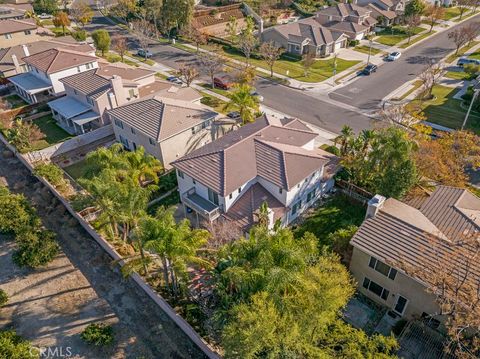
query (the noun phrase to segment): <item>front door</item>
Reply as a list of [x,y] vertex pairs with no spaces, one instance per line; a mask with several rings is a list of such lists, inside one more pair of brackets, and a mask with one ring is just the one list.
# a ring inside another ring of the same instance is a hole
[[404,312],[408,303],[408,299],[407,299],[400,295],[399,296],[398,294],[397,299],[394,309],[395,312],[401,315],[403,315]]

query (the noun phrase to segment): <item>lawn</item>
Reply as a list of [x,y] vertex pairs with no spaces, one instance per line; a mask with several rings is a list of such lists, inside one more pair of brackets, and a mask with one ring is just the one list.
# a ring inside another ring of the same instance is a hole
[[58,126],[55,120],[51,115],[47,115],[49,116],[42,117],[33,121],[33,123],[39,127],[41,131],[45,134],[45,138],[41,140],[34,142],[32,146],[32,150],[39,150],[50,146],[57,143],[63,142],[68,139],[72,137],[72,136]]
[[470,58],[480,60],[480,51],[477,51],[473,53],[468,56],[468,58]]
[[[457,57],[461,57],[462,56],[469,50],[473,47],[480,43],[479,41],[472,41],[471,43],[461,47],[456,55],[454,54],[451,55],[444,61],[451,64]],[[470,56],[478,56],[479,53],[477,51]]]
[[[283,57],[274,64],[274,72],[286,76],[305,82],[309,82],[313,83],[317,82],[321,82],[330,78],[333,74],[333,58],[322,60],[317,60],[310,69],[308,75],[304,77],[304,69],[300,60]],[[337,74],[359,63],[361,61],[354,61],[337,58]],[[224,47],[223,51],[226,56],[244,62],[245,58],[243,55],[234,49]],[[251,58],[250,63],[255,66],[269,70],[268,66],[263,60]]]
[[460,9],[457,7],[449,7],[451,8],[447,8],[443,17],[443,20],[451,20],[451,19],[459,16],[460,14]]
[[63,168],[65,172],[67,172],[74,180],[78,180],[80,178],[84,177],[86,170],[86,160],[82,160],[80,161],[75,163],[69,166]]
[[[369,46],[361,45],[354,47],[354,49],[355,51],[367,54],[369,54],[370,48]],[[373,47],[371,47],[371,55],[383,54],[384,52],[380,50]]]
[[177,204],[180,203],[180,196],[178,191],[174,191],[169,195],[161,200],[161,201],[157,202],[151,206],[147,209],[147,213],[151,215],[154,215],[160,206],[169,207]]
[[228,97],[229,97],[230,93],[228,90],[224,90],[220,88],[216,87],[213,90],[210,83],[203,83],[205,84],[201,84],[201,88],[202,87],[208,90],[223,96]]
[[462,19],[458,18],[452,21],[457,22],[458,22],[466,19],[478,13],[478,11],[473,12],[473,11],[468,12],[468,10],[463,14]]
[[[408,39],[408,35],[403,27],[397,26],[390,29],[386,29],[378,33],[379,36],[375,38],[376,42],[389,46],[393,46],[402,41]],[[425,31],[425,29],[421,27],[415,27],[412,33],[412,37],[419,33]]]
[[9,103],[12,109],[19,108],[28,105],[22,98],[15,94],[13,94],[2,98],[5,100]]
[[202,96],[203,96],[201,100],[200,101],[201,103],[214,109],[216,112],[225,114],[225,113],[229,112],[224,109],[226,102],[223,101],[207,93],[203,92],[201,92]]
[[310,232],[316,235],[319,240],[324,244],[328,244],[324,242],[327,236],[339,229],[346,228],[351,225],[359,226],[363,222],[365,215],[365,208],[357,203],[352,201],[347,197],[343,195],[336,195],[332,198],[320,208],[316,209],[315,213],[304,221],[300,226],[294,229],[294,233],[296,237],[300,237],[306,232]]
[[463,71],[448,71],[444,76],[451,79],[460,80],[470,80],[471,75]]
[[[461,107],[461,101],[453,98],[458,89],[440,85],[436,85],[433,90],[434,99],[427,101],[416,100],[412,102],[420,105],[426,117],[427,121],[443,126],[454,129],[459,129],[463,122],[466,113],[465,109]],[[480,133],[480,113],[472,110],[468,122],[467,127],[477,133]]]
[[428,32],[424,34],[419,35],[416,37],[411,39],[410,43],[406,43],[400,46],[400,48],[407,48],[412,45],[436,33],[435,32],[433,29],[431,32]]

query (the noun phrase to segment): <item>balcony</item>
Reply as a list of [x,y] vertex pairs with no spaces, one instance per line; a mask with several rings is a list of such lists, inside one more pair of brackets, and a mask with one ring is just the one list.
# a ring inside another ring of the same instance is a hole
[[221,214],[220,207],[217,205],[205,199],[197,194],[195,188],[192,188],[187,191],[181,195],[182,202],[187,206],[193,210],[199,215],[211,222],[218,218]]

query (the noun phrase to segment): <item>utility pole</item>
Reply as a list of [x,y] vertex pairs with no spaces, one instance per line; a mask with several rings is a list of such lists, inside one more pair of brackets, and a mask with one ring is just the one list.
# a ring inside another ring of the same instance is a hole
[[476,99],[480,90],[480,89],[474,89],[474,91],[472,99],[467,112],[465,118],[461,127],[461,130],[464,130],[465,127],[470,113],[474,102],[475,102]]
[[333,64],[333,75],[332,80],[333,78],[333,86],[335,86],[335,78],[337,71],[337,54],[335,51],[334,55]]
[[369,51],[368,55],[367,64],[368,65],[370,64],[371,50],[372,46],[372,42],[373,40],[371,36],[369,39]]

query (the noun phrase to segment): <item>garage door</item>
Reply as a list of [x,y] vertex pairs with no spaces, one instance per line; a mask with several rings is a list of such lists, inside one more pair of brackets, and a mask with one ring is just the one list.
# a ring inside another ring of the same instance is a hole
[[343,47],[343,45],[344,41],[340,41],[340,42],[335,43],[335,50],[337,50]]

